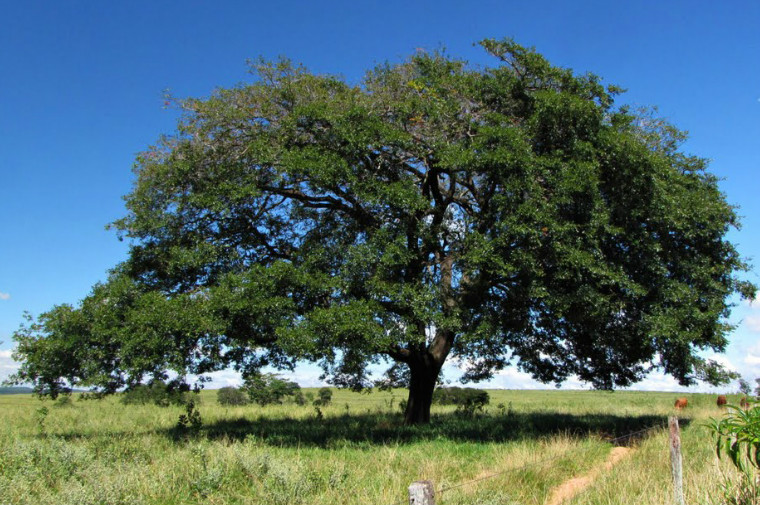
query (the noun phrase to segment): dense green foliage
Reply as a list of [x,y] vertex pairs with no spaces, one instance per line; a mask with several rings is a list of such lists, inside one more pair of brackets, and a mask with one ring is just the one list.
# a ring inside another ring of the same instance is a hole
[[471,403],[478,403],[486,406],[490,400],[487,391],[481,389],[453,387],[436,388],[433,397],[433,403],[443,405],[457,405]]
[[224,387],[217,390],[217,401],[220,405],[231,406],[241,406],[249,403],[249,397],[247,393],[239,388],[231,387]]
[[120,402],[126,405],[133,404],[142,404],[153,403],[160,406],[179,405],[184,405],[190,401],[190,394],[189,389],[183,385],[168,384],[162,381],[155,381],[147,385],[137,384],[120,395]]
[[254,374],[246,379],[244,388],[252,401],[262,406],[281,403],[285,397],[297,395],[300,391],[300,386],[295,382],[280,378],[273,374]]
[[317,394],[317,398],[313,401],[313,405],[318,406],[328,406],[331,404],[333,395],[331,389],[326,387],[323,387],[318,390]]
[[254,65],[254,82],[217,91],[209,98],[177,101],[184,114],[177,130],[137,157],[135,187],[126,198],[128,214],[113,225],[131,244],[129,259],[77,307],[58,305],[15,333],[17,359],[24,362],[15,379],[52,394],[78,383],[111,392],[149,377],[166,378],[166,372],[201,374],[231,366],[254,378],[264,364],[287,369],[300,359],[318,362],[333,385],[361,389],[372,384],[368,364],[398,362],[408,377],[407,423],[428,421],[433,390],[444,362],[453,356],[466,366],[464,380],[483,380],[512,363],[541,381],[560,383],[572,375],[601,389],[632,385],[656,367],[689,385],[700,377],[714,381],[724,377],[698,356],[701,349],[723,350],[726,344],[728,297],[737,292],[749,296],[755,288],[736,279],[746,267],[725,234],[739,223],[704,161],[679,151],[684,134],[661,120],[613,103],[619,90],[591,74],[577,75],[508,40],[480,43],[499,65],[480,69],[441,53],[418,53],[402,63],[379,65],[358,84],[312,73],[287,61]]
[[484,390],[471,388],[446,387],[444,388],[437,388],[434,392],[432,400],[434,404],[449,405],[456,405],[458,413],[467,416],[471,416],[477,412],[482,412],[489,403],[490,399],[488,392]]

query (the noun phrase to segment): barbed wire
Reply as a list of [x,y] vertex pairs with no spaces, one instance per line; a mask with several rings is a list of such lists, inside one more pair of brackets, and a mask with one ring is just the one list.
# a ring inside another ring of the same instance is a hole
[[[536,461],[529,462],[522,465],[518,466],[460,483],[442,487],[434,491],[437,496],[449,491],[483,481],[512,472],[521,471],[533,466],[542,466],[548,463],[556,461],[566,457],[571,454],[590,450],[590,448],[577,447],[566,451],[558,455]],[[604,441],[611,444],[624,440],[633,438],[656,429],[663,429],[667,428],[667,423],[659,423],[649,427]],[[407,502],[407,498],[392,503],[389,505],[401,505]]]

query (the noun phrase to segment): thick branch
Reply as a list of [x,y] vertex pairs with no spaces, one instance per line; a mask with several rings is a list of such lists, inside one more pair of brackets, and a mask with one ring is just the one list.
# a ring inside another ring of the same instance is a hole
[[388,349],[385,352],[388,356],[397,361],[405,363],[409,363],[412,357],[412,353],[407,349],[396,346]]
[[343,212],[354,217],[362,224],[366,226],[371,226],[376,224],[376,219],[357,204],[353,206],[347,204],[341,200],[332,196],[326,195],[312,196],[293,188],[287,188],[271,186],[262,186],[263,190],[301,202],[308,208],[321,209],[326,209]]

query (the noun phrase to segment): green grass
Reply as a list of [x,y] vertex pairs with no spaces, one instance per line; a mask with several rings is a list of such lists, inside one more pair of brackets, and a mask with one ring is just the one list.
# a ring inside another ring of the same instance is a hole
[[[322,408],[324,418],[319,420],[313,407],[287,404],[262,408],[255,405],[225,408],[217,405],[215,391],[203,391],[199,408],[204,423],[197,433],[175,429],[182,407],[124,406],[116,399],[75,401],[64,407],[26,395],[0,396],[0,504],[286,504],[388,504],[405,501],[409,482],[430,478],[438,489],[453,487],[439,496],[438,504],[542,504],[554,487],[603,463],[612,446],[608,441],[634,431],[663,425],[673,412],[674,393],[549,391],[490,391],[491,404],[485,413],[473,419],[459,418],[451,407],[435,407],[431,426],[402,427],[398,404],[406,395],[403,391],[360,394],[335,390],[332,406]],[[662,429],[653,429],[630,442],[637,450],[568,503],[608,504],[669,502],[671,495],[667,442]],[[724,466],[716,465],[711,437],[701,426],[708,417],[720,415],[712,395],[687,395],[690,407],[680,414],[685,425],[683,437],[686,495],[689,503],[708,503],[717,491]]]

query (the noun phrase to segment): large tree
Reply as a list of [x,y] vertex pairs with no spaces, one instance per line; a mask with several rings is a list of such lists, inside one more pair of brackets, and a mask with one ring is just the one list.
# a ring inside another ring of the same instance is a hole
[[657,367],[686,385],[701,377],[716,379],[715,371],[698,354],[703,349],[723,350],[726,344],[728,299],[734,292],[750,295],[754,288],[735,277],[746,267],[725,234],[739,223],[703,159],[679,151],[684,134],[654,116],[613,105],[618,89],[601,85],[599,78],[552,66],[540,55],[507,40],[480,43],[500,64],[480,69],[439,53],[417,53],[401,64],[378,66],[357,85],[332,76],[315,75],[286,61],[253,65],[254,82],[215,92],[210,98],[177,100],[184,113],[177,130],[137,158],[135,187],[126,198],[129,213],[113,225],[132,243],[129,258],[78,307],[59,306],[18,330],[16,356],[24,362],[15,380],[35,382],[39,391],[54,393],[73,384],[96,386],[107,393],[174,369],[181,376],[233,366],[250,376],[266,365],[291,368],[297,360],[318,361],[333,384],[357,388],[370,385],[369,364],[388,362],[408,380],[407,423],[428,422],[433,390],[446,359],[457,358],[465,369],[464,380],[483,380],[512,362],[540,381],[560,383],[571,375],[604,389],[633,384]]

